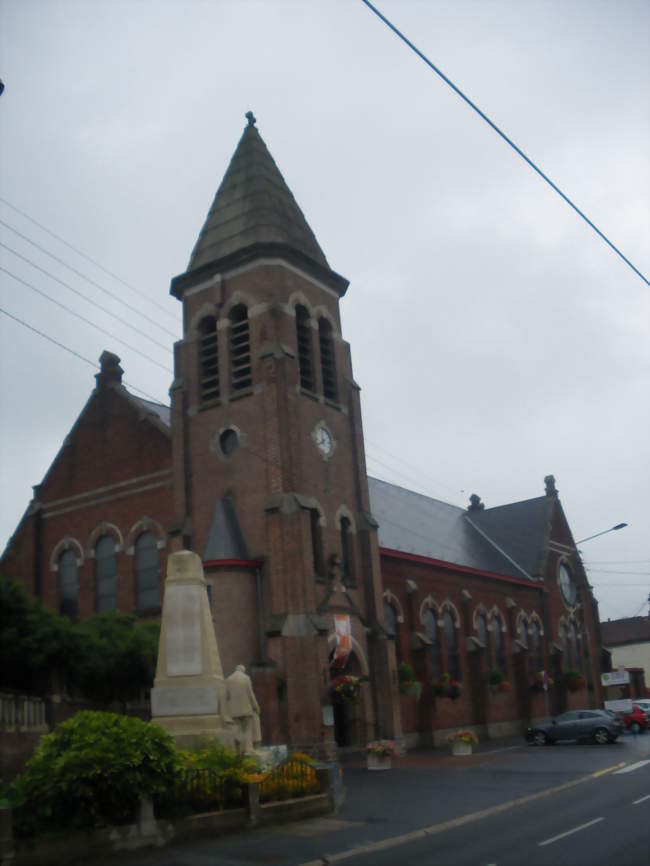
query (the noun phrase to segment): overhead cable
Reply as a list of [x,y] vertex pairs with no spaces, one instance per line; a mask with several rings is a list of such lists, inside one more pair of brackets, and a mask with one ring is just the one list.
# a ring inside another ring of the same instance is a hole
[[126,320],[117,315],[90,298],[82,292],[35,263],[30,259],[6,244],[0,241],[0,247],[5,248],[15,256],[55,281],[114,319],[137,333],[167,352],[169,352],[169,346],[158,341]]
[[25,235],[15,229],[7,223],[0,219],[0,224],[11,231],[15,234],[53,259],[53,260],[67,268],[76,275],[80,277],[113,299],[117,301],[131,311],[143,318],[155,327],[176,339],[177,334],[159,324],[149,316],[128,303],[121,298],[70,265]]
[[360,0],[415,53],[502,138],[597,234],[646,284],[650,286],[650,282],[644,275],[586,215],[509,137],[419,49],[368,0]]
[[[55,345],[93,367],[95,369],[101,369],[99,365],[62,343],[53,338],[47,334],[37,329],[28,323],[4,309],[0,307],[0,312],[9,318],[25,327],[47,341]],[[159,405],[166,405],[163,401],[132,385],[124,380],[123,384],[132,390],[141,394]]]
[[88,261],[103,272],[137,294],[151,304],[155,306],[175,322],[177,317],[170,313],[169,310],[149,296],[105,267],[82,251],[51,230],[0,195],[0,201],[7,206],[77,254]]
[[165,371],[173,375],[172,369],[167,367],[145,353],[116,336],[99,325],[86,318],[59,301],[53,298],[35,286],[14,274],[2,266],[0,266],[0,271],[4,272],[18,282],[32,290],[75,317],[99,331],[110,337],[114,341],[119,343]]

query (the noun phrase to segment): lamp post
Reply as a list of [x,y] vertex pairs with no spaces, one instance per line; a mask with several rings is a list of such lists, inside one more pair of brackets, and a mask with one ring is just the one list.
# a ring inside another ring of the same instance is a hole
[[623,521],[608,529],[587,537],[575,542],[576,545],[611,532],[621,530],[629,525]]
[[[595,629],[597,634],[598,646],[601,647],[601,656],[602,654],[602,639],[600,627],[600,619],[596,599],[591,591],[588,595],[591,606]],[[628,526],[626,522],[621,522],[608,529],[592,535],[575,542],[576,552],[579,557],[579,552],[576,546],[585,542],[613,531],[618,531]],[[586,626],[583,607],[582,623],[583,639],[583,647],[586,646]],[[600,669],[602,664],[602,658],[599,660],[598,669]]]

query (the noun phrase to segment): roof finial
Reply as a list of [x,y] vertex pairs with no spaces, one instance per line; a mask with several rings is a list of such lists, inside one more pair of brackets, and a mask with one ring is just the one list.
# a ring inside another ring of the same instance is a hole
[[555,479],[553,475],[548,475],[544,478],[545,488],[545,492],[547,497],[557,497],[558,492],[556,486]]
[[252,111],[248,111],[245,115],[245,116],[248,121],[248,126],[254,126],[256,122],[256,119]]

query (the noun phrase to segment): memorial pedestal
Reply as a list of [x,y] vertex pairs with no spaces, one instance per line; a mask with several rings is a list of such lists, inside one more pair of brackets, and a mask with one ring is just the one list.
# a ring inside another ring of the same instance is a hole
[[228,715],[224,678],[211,616],[201,560],[197,555],[188,550],[170,554],[168,561],[168,571],[165,587],[157,668],[151,696],[152,720],[163,727],[181,747],[197,745],[208,740],[217,740],[230,747],[235,745],[234,727]]

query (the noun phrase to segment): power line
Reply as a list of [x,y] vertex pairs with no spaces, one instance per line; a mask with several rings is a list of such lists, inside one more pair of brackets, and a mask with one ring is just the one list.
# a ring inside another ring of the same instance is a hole
[[[35,263],[31,260],[4,243],[0,240],[0,247],[4,248],[20,259],[66,288],[103,312],[150,341],[167,352],[169,352],[169,346],[160,342],[119,316],[90,298],[82,292]],[[12,276],[15,276],[4,268],[0,268]]]
[[554,182],[467,96],[420,50],[368,0],[360,0],[415,53],[459,96],[542,178],[600,237],[646,284],[650,286],[650,282],[644,275],[618,248]]
[[650,572],[634,571],[620,571],[601,569],[593,569],[587,566],[587,569],[590,574],[595,573],[613,574],[617,575],[642,576],[650,576]]
[[119,343],[165,371],[173,375],[173,370],[165,366],[159,362],[105,329],[50,296],[41,290],[9,271],[0,265],[0,270],[7,274],[18,282],[27,287],[85,323],[110,337],[113,340]]
[[[80,277],[131,311],[143,318],[155,327],[172,337],[176,338],[176,334],[158,323],[147,315],[128,303],[93,280],[71,266],[38,244],[14,229],[0,219],[0,224],[8,228],[20,237]],[[12,248],[3,244],[1,245],[18,255]],[[24,259],[32,264],[31,260]]]
[[642,564],[649,563],[650,561],[649,559],[643,559],[639,560],[610,560],[606,561],[588,560],[584,560],[586,565],[596,564],[600,565],[605,564],[613,564],[617,565],[622,564]]
[[[10,313],[5,309],[0,307],[0,312],[44,339],[60,348],[88,364],[95,369],[101,369],[97,363],[89,359],[26,322]],[[124,384],[132,390],[137,392],[148,398],[159,405],[165,405],[163,401],[132,385],[124,380]]]
[[459,489],[435,479],[427,473],[423,473],[420,468],[413,463],[389,452],[365,436],[364,438],[366,445],[371,447],[371,449],[375,450],[389,458],[403,464],[405,466],[416,471],[420,477],[425,477],[433,484],[437,487],[441,487],[453,492],[455,496],[459,493],[463,494],[465,489]]
[[[376,464],[385,468],[395,476],[405,479],[409,484],[416,484],[422,490],[426,491],[425,495],[438,501],[444,501],[435,496],[426,489],[421,479],[414,476],[381,460],[370,452],[367,452],[367,460],[369,463]],[[449,504],[455,505],[455,503],[446,503]],[[459,507],[463,506],[455,506]]]
[[147,294],[138,289],[117,275],[52,231],[6,199],[0,196],[0,201],[58,241],[89,262],[106,274],[134,292],[151,304],[155,306],[170,318],[176,321],[176,317],[172,314],[163,306],[154,300]]
[[609,586],[622,587],[644,587],[649,585],[646,583],[625,583],[615,582],[615,583],[595,581],[590,582],[595,586],[604,586],[611,587]]

